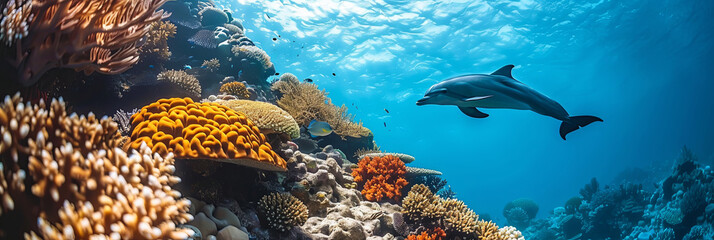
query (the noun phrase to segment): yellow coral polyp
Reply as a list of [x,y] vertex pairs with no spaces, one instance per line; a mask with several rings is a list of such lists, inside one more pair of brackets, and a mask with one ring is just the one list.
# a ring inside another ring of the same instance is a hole
[[173,153],[177,158],[192,159],[196,158],[209,159],[274,171],[286,171],[286,162],[272,150],[271,145],[267,143],[265,137],[242,113],[234,111],[224,106],[211,103],[195,103],[189,98],[172,98],[159,100],[144,107],[131,118],[132,126],[131,140],[128,144],[129,148],[136,149],[143,143],[147,144],[152,150],[161,154]]

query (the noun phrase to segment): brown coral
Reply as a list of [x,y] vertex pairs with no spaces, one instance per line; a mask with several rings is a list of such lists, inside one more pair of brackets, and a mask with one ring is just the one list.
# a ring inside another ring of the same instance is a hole
[[209,60],[204,60],[204,61],[201,67],[206,69],[212,72],[220,68],[220,63],[218,59],[214,58],[213,58]]
[[201,93],[201,88],[200,83],[197,78],[189,74],[182,70],[168,70],[162,72],[157,75],[157,80],[160,82],[167,82],[190,97],[200,97]]
[[176,229],[176,223],[185,223],[193,218],[187,213],[189,206],[188,200],[179,199],[180,193],[169,187],[181,180],[173,175],[174,169],[172,155],[161,158],[144,145],[130,154],[119,149],[119,136],[117,124],[107,118],[97,119],[92,113],[87,116],[67,115],[63,100],[53,100],[48,110],[43,100],[37,105],[24,105],[18,94],[11,98],[6,96],[4,104],[0,105],[0,130],[2,137],[0,144],[0,177],[3,206],[1,210],[4,224],[10,217],[13,224],[0,226],[5,237],[18,238],[24,233],[26,238],[61,239],[115,238],[132,239],[182,239],[191,235],[190,231]]
[[235,111],[244,113],[261,131],[261,133],[268,135],[274,133],[284,135],[284,138],[290,139],[299,138],[300,136],[300,130],[296,121],[286,112],[280,108],[272,104],[263,102],[246,100],[217,100],[213,102],[215,103],[223,105]]
[[282,96],[277,102],[278,106],[290,113],[301,126],[307,127],[312,120],[325,121],[332,127],[334,132],[341,136],[347,136],[357,138],[370,136],[372,134],[370,130],[364,127],[361,122],[357,123],[353,122],[353,116],[347,113],[347,109],[343,104],[340,108],[332,104],[325,91],[319,90],[315,84],[309,83],[300,83],[294,75],[285,73],[280,79],[272,85],[271,90],[280,92]]
[[[164,17],[163,10],[157,10],[168,0],[125,0],[121,1],[109,0],[15,0],[15,10],[19,6],[31,6],[29,16],[35,16],[26,18],[25,8],[19,13],[5,6],[8,11],[3,11],[3,19],[12,22],[2,27],[22,25],[16,19],[24,19],[28,32],[19,40],[17,35],[8,37],[14,38],[17,42],[14,56],[9,56],[11,62],[17,69],[20,83],[26,86],[32,85],[47,71],[55,67],[70,68],[90,74],[96,71],[105,74],[116,74],[126,71],[140,59],[137,43],[149,30],[150,24]],[[7,29],[2,30],[9,33]]]
[[2,19],[0,22],[0,41],[4,41],[7,46],[12,46],[17,41],[28,35],[29,21],[30,23],[35,16],[31,13],[32,1],[14,0],[9,0],[2,12]]
[[355,181],[362,186],[362,193],[367,200],[374,201],[381,201],[383,197],[397,201],[401,199],[401,189],[409,183],[403,178],[406,173],[406,169],[404,163],[398,158],[392,155],[383,157],[366,157],[359,161],[357,168],[352,171],[352,175]]
[[237,82],[233,81],[235,82],[230,82],[226,83],[221,86],[219,91],[222,93],[236,96],[241,99],[246,99],[250,98],[250,92],[249,92],[244,84],[240,82]]
[[210,103],[195,103],[189,98],[173,98],[169,99],[161,99],[144,107],[131,118],[132,130],[130,148],[136,149],[144,142],[154,151],[163,155],[170,153],[175,154],[177,158],[196,159],[207,159],[226,162],[273,171],[286,171],[286,162],[274,152],[264,136],[257,127],[252,124],[245,115],[218,104]]
[[273,65],[269,56],[266,52],[258,47],[250,45],[234,45],[231,50],[237,58],[242,59],[246,59],[252,62],[258,63],[264,70],[270,69]]
[[142,54],[146,54],[154,56],[161,60],[168,60],[172,54],[169,49],[168,43],[167,42],[168,38],[173,38],[176,33],[176,26],[168,21],[156,21],[158,22],[151,23],[149,28],[150,28],[146,35],[146,41],[141,48]]
[[305,223],[308,218],[308,209],[300,200],[287,193],[273,193],[268,195],[264,195],[258,203],[258,211],[261,215],[261,217],[267,220],[267,223],[270,228],[282,232],[290,230],[294,226],[299,226]]

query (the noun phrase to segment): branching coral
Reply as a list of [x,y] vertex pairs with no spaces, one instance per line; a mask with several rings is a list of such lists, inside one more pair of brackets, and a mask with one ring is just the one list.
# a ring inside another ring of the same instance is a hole
[[244,84],[240,82],[230,82],[226,83],[221,86],[219,91],[225,94],[233,95],[239,97],[237,98],[246,99],[250,98],[250,92],[249,92]]
[[263,134],[269,134],[276,133],[282,135],[287,139],[292,139],[300,137],[300,130],[295,120],[286,112],[273,104],[262,102],[246,100],[218,100],[213,103],[215,103],[223,105],[237,112],[242,112],[260,129]]
[[347,109],[343,104],[340,108],[332,104],[325,91],[320,91],[315,84],[309,83],[300,83],[294,75],[285,73],[280,79],[272,85],[271,90],[280,92],[282,96],[277,102],[278,105],[292,115],[300,126],[307,127],[313,119],[327,122],[332,127],[334,132],[342,137],[346,136],[358,138],[370,136],[372,134],[370,130],[362,126],[361,122],[357,123],[353,122],[353,116],[347,113]]
[[131,119],[132,128],[130,148],[136,149],[143,143],[147,144],[153,151],[164,155],[170,152],[175,154],[177,158],[204,159],[227,162],[272,171],[286,171],[286,162],[274,152],[264,136],[257,127],[252,124],[244,114],[232,110],[227,107],[213,103],[195,103],[189,98],[172,98],[170,99],[161,99],[142,108],[138,113],[133,115]]
[[[104,0],[14,0],[12,4],[8,4],[3,12],[3,28],[0,32],[15,33],[4,37],[7,44],[9,38],[15,40],[16,51],[10,62],[17,68],[20,83],[26,86],[32,85],[47,71],[55,67],[70,68],[90,74],[96,71],[105,74],[117,74],[127,70],[140,59],[137,43],[149,30],[149,25],[163,17],[163,11],[156,11],[166,0],[126,0],[122,1]],[[27,34],[24,34],[24,23],[27,27]],[[22,28],[22,36],[16,33]],[[25,11],[31,6],[29,14]]]
[[367,200],[374,201],[381,201],[383,197],[393,200],[399,201],[401,197],[401,189],[408,184],[404,177],[406,173],[406,168],[403,162],[398,158],[392,155],[383,157],[365,157],[358,163],[358,167],[352,171],[352,176],[354,177],[354,181],[361,185],[362,189],[362,193]]
[[200,97],[201,93],[201,88],[200,83],[197,78],[189,74],[182,70],[168,70],[162,72],[157,75],[157,80],[160,82],[167,82],[174,86],[180,91],[184,92],[187,96],[192,97]]
[[179,199],[180,193],[170,187],[181,180],[173,175],[174,169],[172,154],[164,157],[152,153],[146,145],[139,146],[138,151],[127,153],[119,148],[119,135],[116,124],[107,118],[98,119],[91,113],[87,116],[67,115],[63,100],[53,100],[48,110],[43,100],[37,105],[24,105],[18,94],[11,98],[7,96],[0,110],[0,131],[3,135],[0,144],[0,178],[0,192],[2,196],[1,221],[5,223],[10,218],[13,223],[0,227],[6,238],[18,238],[24,233],[26,238],[61,239],[119,238],[128,239],[184,239],[191,235],[190,231],[176,229],[176,223],[185,223],[193,218],[185,212],[189,209],[189,200]]
[[267,220],[267,223],[270,228],[282,232],[290,230],[294,226],[299,226],[305,223],[308,217],[308,209],[302,202],[293,196],[287,193],[273,193],[262,197],[258,204],[258,210],[262,217]]
[[0,41],[4,41],[7,46],[12,46],[14,42],[20,40],[28,35],[29,22],[31,22],[34,16],[31,12],[32,5],[32,1],[15,0],[11,0],[6,2],[6,6],[2,12],[2,20],[0,20]]
[[173,38],[176,33],[176,26],[168,21],[158,21],[150,24],[150,29],[146,36],[146,43],[141,46],[141,50],[142,54],[149,54],[155,56],[159,59],[164,60],[168,60],[172,54],[169,49],[167,42],[168,38]]
[[204,60],[204,61],[201,67],[204,68],[208,69],[209,71],[213,72],[220,68],[220,63],[218,59],[214,58],[213,58],[209,60]]

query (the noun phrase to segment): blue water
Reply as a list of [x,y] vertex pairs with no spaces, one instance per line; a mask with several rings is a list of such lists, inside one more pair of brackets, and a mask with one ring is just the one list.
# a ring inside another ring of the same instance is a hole
[[[220,4],[233,11],[235,17],[244,21],[248,36],[269,54],[279,73],[290,72],[301,78],[312,78],[319,87],[326,89],[335,104],[343,104],[374,133],[376,143],[385,151],[409,153],[418,159],[411,165],[440,170],[458,196],[478,213],[489,213],[502,221],[501,212],[506,202],[523,197],[531,198],[540,205],[540,218],[578,192],[593,176],[606,184],[625,168],[671,163],[685,144],[707,162],[714,160],[714,83],[711,71],[714,61],[714,0],[679,1],[431,1],[417,0],[411,1],[359,0],[279,1],[223,0]],[[416,106],[415,102],[431,85],[449,77],[472,73],[489,73],[507,64],[515,64],[512,76],[559,102],[573,115],[594,115],[605,119],[572,133],[565,142],[557,135],[560,121],[528,111],[485,109],[491,116],[485,119],[469,118],[452,106]]]

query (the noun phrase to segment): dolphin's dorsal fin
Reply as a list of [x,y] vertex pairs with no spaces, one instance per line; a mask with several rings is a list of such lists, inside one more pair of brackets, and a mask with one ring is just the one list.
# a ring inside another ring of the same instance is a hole
[[511,72],[514,67],[514,65],[510,64],[502,67],[491,74],[492,75],[498,75],[505,76],[509,78],[513,79]]

